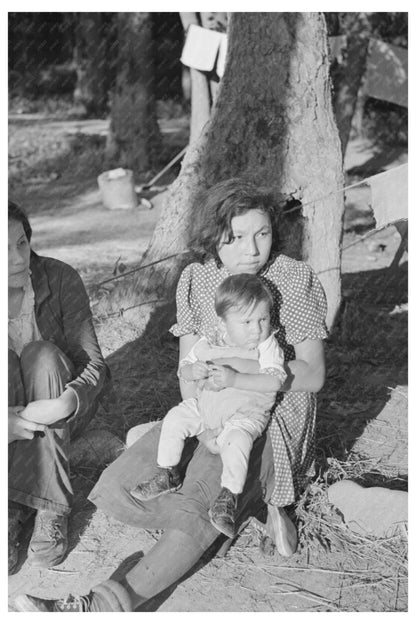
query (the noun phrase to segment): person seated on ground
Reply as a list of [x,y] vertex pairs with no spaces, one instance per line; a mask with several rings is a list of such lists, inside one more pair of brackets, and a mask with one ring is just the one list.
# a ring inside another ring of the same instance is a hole
[[[325,324],[326,301],[323,289],[313,270],[304,262],[295,260],[281,253],[279,246],[280,209],[273,191],[261,188],[254,182],[234,178],[217,183],[204,190],[194,204],[188,245],[201,259],[185,267],[177,285],[177,322],[170,331],[179,338],[179,360],[183,360],[201,337],[209,337],[217,322],[214,301],[216,288],[229,275],[248,273],[258,275],[271,291],[273,297],[272,326],[277,328],[277,338],[284,352],[287,378],[276,397],[276,405],[266,430],[254,443],[243,493],[238,498],[236,525],[240,528],[251,517],[267,508],[266,530],[281,556],[291,556],[297,549],[297,530],[284,507],[294,503],[314,472],[314,442],[316,411],[316,392],[321,389],[325,378],[324,339],[328,335]],[[124,612],[133,611],[178,581],[190,571],[221,534],[210,522],[208,512],[221,490],[221,457],[208,451],[209,432],[202,433],[196,450],[192,438],[186,442],[182,461],[187,463],[182,489],[147,501],[139,501],[130,494],[138,482],[150,479],[155,472],[161,424],[157,423],[123,452],[101,475],[88,498],[98,508],[121,522],[140,528],[162,529],[163,533],[156,544],[118,582],[113,579],[104,580],[83,595],[54,600],[22,594],[15,599],[17,611],[54,612]],[[222,358],[221,363],[241,373],[259,373],[258,361],[239,358]],[[196,384],[179,381],[183,400],[196,396]]]
[[[221,490],[208,512],[212,525],[230,538],[235,537],[235,513],[238,495],[242,493],[247,475],[249,458],[254,441],[262,434],[268,423],[276,397],[286,378],[283,352],[271,330],[270,321],[273,299],[269,290],[257,276],[244,273],[227,277],[217,289],[215,296],[215,310],[219,320],[218,332],[213,341],[201,338],[179,364],[178,375],[186,383],[199,380],[196,397],[186,399],[170,410],[163,420],[157,455],[158,472],[148,481],[137,485],[131,492],[134,498],[145,501],[180,488],[182,484],[182,477],[179,465],[186,438],[199,435],[208,430],[214,431],[216,436],[214,442],[222,461]],[[230,367],[216,364],[215,360],[233,357],[258,360],[260,370],[258,374],[245,374],[237,372]]]
[[57,260],[37,255],[30,247],[32,230],[28,218],[19,206],[9,200],[8,207],[8,368],[9,381],[8,414],[9,468],[8,491],[9,502],[8,535],[9,541],[8,562],[9,574],[15,573],[18,562],[18,544],[24,522],[36,511],[33,531],[28,549],[28,561],[35,567],[50,567],[62,562],[67,552],[67,521],[71,510],[73,495],[69,475],[69,441],[82,431],[95,413],[100,395],[104,388],[108,371],[95,335],[88,297],[80,277],[73,268]]

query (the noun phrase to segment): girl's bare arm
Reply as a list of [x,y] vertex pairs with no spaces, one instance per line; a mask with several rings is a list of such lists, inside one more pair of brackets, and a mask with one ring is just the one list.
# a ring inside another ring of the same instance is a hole
[[[294,345],[296,359],[286,362],[284,366],[287,374],[287,378],[280,391],[317,392],[322,388],[325,378],[325,362],[323,341],[319,339],[308,339],[300,343]],[[240,373],[244,373],[255,374],[259,372],[259,365],[257,361],[237,358],[224,358],[215,360],[215,364],[230,366]]]

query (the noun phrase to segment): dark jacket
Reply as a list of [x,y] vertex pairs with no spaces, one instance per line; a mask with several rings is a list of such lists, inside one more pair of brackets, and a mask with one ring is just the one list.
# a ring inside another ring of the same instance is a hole
[[74,415],[87,410],[97,398],[103,388],[105,380],[109,378],[109,372],[98,344],[92,321],[89,299],[82,281],[77,271],[70,266],[56,259],[40,256],[32,251],[30,264],[32,284],[35,296],[35,315],[38,328],[43,339],[51,342],[61,349],[74,365],[75,377],[67,386],[72,388],[78,396],[78,407]]

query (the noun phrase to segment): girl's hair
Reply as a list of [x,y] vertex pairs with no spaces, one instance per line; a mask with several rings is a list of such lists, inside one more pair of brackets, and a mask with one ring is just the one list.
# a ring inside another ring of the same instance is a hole
[[234,309],[243,310],[264,301],[268,303],[271,310],[273,303],[273,298],[271,293],[267,287],[260,278],[252,274],[243,273],[229,276],[218,287],[215,294],[215,309],[216,313],[220,318],[224,319],[230,309]]
[[199,193],[195,201],[192,214],[192,220],[188,242],[188,247],[202,259],[214,258],[221,265],[217,252],[218,245],[223,238],[229,243],[232,239],[232,233],[231,222],[234,217],[242,215],[253,209],[261,210],[270,217],[272,232],[272,238],[271,259],[276,256],[278,249],[278,225],[282,209],[278,208],[279,196],[269,188],[262,188],[253,182],[237,178],[231,178],[215,185]]
[[32,233],[32,229],[29,222],[28,218],[23,210],[14,202],[9,200],[8,203],[8,220],[13,220],[22,223],[22,225],[28,241],[30,242]]

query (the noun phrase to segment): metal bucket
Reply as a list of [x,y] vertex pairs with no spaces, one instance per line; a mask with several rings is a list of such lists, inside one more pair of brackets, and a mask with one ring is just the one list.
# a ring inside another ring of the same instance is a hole
[[103,206],[111,210],[118,209],[130,209],[138,207],[138,199],[134,187],[133,172],[130,170],[121,168],[103,172],[98,177],[98,184],[102,196]]

